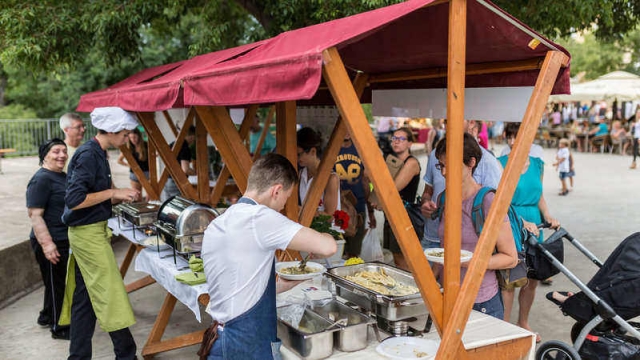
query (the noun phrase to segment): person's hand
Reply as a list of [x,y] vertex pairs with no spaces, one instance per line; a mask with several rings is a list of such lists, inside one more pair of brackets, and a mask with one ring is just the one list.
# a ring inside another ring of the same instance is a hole
[[141,195],[140,191],[133,189],[128,188],[125,188],[121,189],[113,189],[113,192],[112,199],[120,201],[127,203],[131,203],[139,200]]
[[545,219],[545,221],[550,225],[549,227],[553,229],[558,229],[560,226],[560,222],[556,219],[550,216],[546,216]]
[[278,277],[276,284],[276,293],[281,293],[287,291],[291,289],[297,285],[303,282],[303,280],[294,281],[290,280],[286,280],[280,277]]
[[538,228],[536,224],[523,220],[523,224],[525,229],[537,237],[539,234],[540,233]]
[[423,202],[420,209],[422,214],[427,218],[430,218],[432,214],[433,213],[437,210],[437,206],[435,202],[431,200],[428,200]]
[[57,247],[53,241],[50,242],[44,245],[42,245],[42,249],[46,259],[52,263],[54,265],[58,263],[60,259],[60,255],[57,249]]

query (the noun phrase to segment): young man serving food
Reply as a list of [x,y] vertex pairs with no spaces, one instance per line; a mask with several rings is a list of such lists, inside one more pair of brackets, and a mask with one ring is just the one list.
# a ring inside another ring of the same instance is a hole
[[[289,219],[280,213],[298,181],[298,174],[289,160],[279,154],[267,154],[255,162],[249,174],[247,188],[243,197],[209,225],[204,235],[202,254],[210,299],[207,311],[215,321],[205,336],[204,343],[212,344],[207,359],[280,359],[280,342],[277,338],[276,295],[278,286],[275,274],[275,250],[287,249],[310,252],[322,257],[327,257],[336,253],[336,243],[332,236],[305,227]],[[206,346],[200,352],[201,360],[207,351]]]

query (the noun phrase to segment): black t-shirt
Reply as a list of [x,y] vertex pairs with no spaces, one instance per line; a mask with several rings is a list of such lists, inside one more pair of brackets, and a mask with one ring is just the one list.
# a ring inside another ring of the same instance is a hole
[[[180,164],[182,160],[189,161],[189,163],[192,159],[191,151],[190,151],[188,143],[184,141],[177,156],[178,165],[181,166],[181,164]],[[170,148],[173,148],[175,142],[173,142],[169,144]],[[168,177],[171,178],[171,176]]]
[[[136,160],[137,163],[140,167],[142,171],[149,171],[149,167],[148,156],[147,159],[143,160],[140,159],[141,156],[132,146],[131,151],[133,156]],[[143,146],[147,146],[146,142],[145,144],[144,142]],[[134,172],[131,170],[130,168],[130,172]]]
[[[64,210],[64,200],[66,184],[66,176],[65,172],[57,173],[44,168],[40,168],[33,176],[29,182],[27,188],[26,197],[27,207],[44,209],[43,218],[51,236],[55,242],[68,239],[67,226],[63,223],[61,218]],[[31,240],[36,238],[32,228],[30,235]]]

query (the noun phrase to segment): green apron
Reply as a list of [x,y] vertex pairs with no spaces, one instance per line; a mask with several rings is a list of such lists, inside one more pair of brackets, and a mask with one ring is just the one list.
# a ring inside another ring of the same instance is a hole
[[107,332],[111,332],[129,327],[135,323],[135,319],[111,245],[111,232],[107,225],[107,221],[86,225],[69,227],[68,233],[71,252],[69,258],[63,307],[59,321],[59,325],[69,325],[71,318],[71,308],[75,286],[75,265],[77,264],[82,274],[91,302],[94,311],[102,329]]

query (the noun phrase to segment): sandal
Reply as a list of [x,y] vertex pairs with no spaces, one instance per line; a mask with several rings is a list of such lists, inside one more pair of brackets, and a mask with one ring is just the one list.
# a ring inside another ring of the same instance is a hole
[[535,334],[536,338],[536,344],[542,343],[541,342],[541,338],[540,334],[536,332]]
[[553,279],[551,278],[546,278],[548,279],[541,280],[541,284],[546,285],[552,285],[553,283]]

